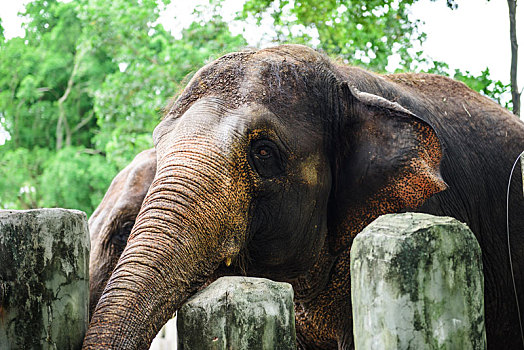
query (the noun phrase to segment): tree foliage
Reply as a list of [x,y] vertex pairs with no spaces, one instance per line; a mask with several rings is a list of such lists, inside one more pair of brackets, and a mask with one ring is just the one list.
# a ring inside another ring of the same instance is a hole
[[399,54],[401,58],[401,65],[408,66],[418,54],[412,50],[415,43],[424,41],[425,35],[419,31],[419,21],[410,19],[408,10],[415,0],[400,1],[392,0],[358,0],[354,1],[334,0],[247,0],[242,11],[241,18],[245,19],[252,16],[259,21],[266,15],[272,16],[275,24],[277,36],[276,40],[303,43],[316,46],[329,54],[341,57],[352,64],[371,65],[382,72],[388,64],[388,58],[394,53]]
[[490,98],[499,104],[508,109],[510,108],[510,102],[504,99],[503,94],[508,92],[510,88],[510,84],[504,84],[500,81],[495,80],[491,80],[489,68],[487,68],[479,74],[481,75],[476,76],[467,71],[463,71],[456,69],[453,78],[463,82],[471,88]]
[[123,1],[83,0],[65,3],[54,0],[37,0],[28,4],[25,11],[25,37],[5,40],[0,29],[0,124],[11,136],[0,148],[0,207],[25,209],[44,206],[76,208],[91,213],[98,204],[116,172],[130,162],[138,152],[152,146],[151,133],[161,116],[163,107],[183,83],[187,76],[211,59],[226,51],[231,51],[247,45],[243,37],[232,35],[224,22],[218,16],[207,22],[197,21],[182,33],[182,39],[177,40],[158,23],[158,15],[165,4],[152,0]]
[[4,29],[2,25],[2,20],[0,17],[0,43],[5,41],[4,30]]
[[[488,67],[476,77],[468,71],[450,70],[446,63],[435,62],[417,49],[426,38],[426,34],[420,31],[420,21],[410,17],[410,8],[417,0],[398,1],[392,0],[246,0],[239,18],[244,21],[251,17],[260,23],[264,17],[271,16],[275,22],[276,36],[272,40],[279,42],[286,41],[306,44],[321,49],[329,55],[351,64],[363,66],[379,72],[384,72],[392,55],[400,56],[397,71],[409,71],[416,70],[450,76],[465,83],[469,86],[510,109],[512,104],[503,97],[510,87],[499,81],[491,80]],[[447,0],[441,4],[455,10],[461,3],[454,0]]]

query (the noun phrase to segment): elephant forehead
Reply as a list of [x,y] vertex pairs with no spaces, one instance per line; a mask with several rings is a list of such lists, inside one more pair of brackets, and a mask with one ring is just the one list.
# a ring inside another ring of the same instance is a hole
[[285,110],[301,108],[312,110],[323,99],[320,95],[324,95],[325,79],[321,79],[321,73],[327,70],[318,68],[328,66],[317,53],[315,59],[310,57],[300,59],[286,52],[270,52],[263,49],[257,52],[239,53],[225,56],[207,65],[197,72],[177,100],[168,109],[164,119],[175,119],[181,116],[197,101],[205,97],[214,96],[221,98],[228,107],[233,109],[252,102],[266,105],[279,114],[284,114]]
[[157,152],[162,152],[162,142],[169,140],[180,139],[186,137],[191,137],[208,135],[211,127],[216,126],[220,120],[229,110],[222,99],[211,97],[206,97],[200,99],[192,104],[182,115],[176,118],[164,118],[161,122],[155,129],[153,133],[153,138]]
[[169,157],[175,152],[196,152],[201,155],[207,155],[213,159],[218,155],[233,166],[238,166],[239,159],[244,159],[251,141],[262,138],[271,140],[281,145],[283,150],[288,153],[290,162],[300,162],[307,160],[296,169],[298,176],[302,182],[311,186],[319,183],[318,175],[327,161],[320,155],[324,149],[325,140],[319,126],[315,126],[306,118],[300,117],[299,111],[290,118],[289,115],[280,116],[273,113],[269,106],[259,103],[251,102],[237,108],[231,108],[220,98],[212,96],[203,98],[197,101],[180,117],[175,120],[163,121],[155,131],[155,141],[159,162],[164,164],[164,158]]
[[192,153],[207,156],[211,159],[218,159],[217,156],[229,163],[236,166],[239,158],[245,158],[245,153],[248,149],[251,139],[262,137],[281,140],[276,131],[279,123],[277,117],[265,106],[252,103],[234,109],[227,107],[222,99],[215,97],[205,97],[196,102],[179,118],[173,121],[163,122],[155,129],[155,141],[159,163],[164,163],[164,158],[173,156],[174,152],[187,154]]
[[179,140],[187,138],[202,137],[206,138],[211,137],[225,144],[230,143],[233,136],[243,133],[246,122],[246,112],[244,107],[241,111],[227,106],[227,101],[219,97],[209,96],[200,99],[192,104],[184,114],[174,120],[170,119],[164,120],[157,126],[154,132],[155,143],[159,143],[164,140]]

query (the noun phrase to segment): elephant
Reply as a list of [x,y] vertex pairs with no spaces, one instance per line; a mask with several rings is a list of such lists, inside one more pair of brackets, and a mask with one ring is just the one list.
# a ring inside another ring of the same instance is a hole
[[89,269],[90,274],[89,291],[90,299],[89,303],[91,315],[123,250],[126,246],[128,237],[134,224],[144,198],[155,175],[156,169],[156,153],[153,148],[139,153],[132,162],[119,173],[113,180],[102,201],[90,217],[88,222],[91,244],[90,262]]
[[[449,78],[424,73],[379,74],[335,62],[323,54],[302,45],[282,45],[227,54],[200,69],[175,101],[168,105],[165,115],[153,132],[157,169],[126,245],[97,305],[84,340],[83,349],[145,349],[162,326],[187,299],[212,280],[229,273],[290,282],[295,292],[297,346],[301,349],[352,349],[353,345],[349,258],[353,237],[381,214],[411,211],[454,217],[470,226],[481,246],[485,283],[485,306],[487,339],[489,348],[521,349],[518,303],[524,306],[524,214],[521,174],[512,177],[508,214],[510,237],[506,234],[506,186],[513,163],[524,148],[524,123],[488,98]],[[514,292],[508,248],[509,241],[516,287]]]

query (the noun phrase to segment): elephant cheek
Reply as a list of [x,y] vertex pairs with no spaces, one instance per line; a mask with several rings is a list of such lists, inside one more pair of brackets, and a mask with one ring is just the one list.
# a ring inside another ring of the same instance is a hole
[[90,318],[91,318],[100,298],[101,297],[109,279],[122,253],[122,249],[116,249],[112,245],[106,246],[95,241],[93,250],[90,256],[90,279],[89,283],[90,287],[90,302],[89,306],[90,314]]
[[301,178],[303,182],[309,186],[315,186],[319,183],[320,179],[319,178],[320,158],[318,154],[312,154],[305,160],[301,166],[300,171]]

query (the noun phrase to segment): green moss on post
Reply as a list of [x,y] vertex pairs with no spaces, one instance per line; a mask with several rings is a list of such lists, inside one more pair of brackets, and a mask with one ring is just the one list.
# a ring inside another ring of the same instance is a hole
[[90,244],[85,213],[76,210],[54,209],[41,209],[37,210],[17,211],[0,210],[0,349],[80,349],[87,326],[89,293],[88,274]]
[[178,330],[179,350],[197,350],[248,349],[287,350],[296,349],[294,310],[292,287],[286,283],[281,283],[259,278],[231,277],[222,277],[205,289],[195,295],[179,309],[177,326]]
[[381,216],[355,238],[351,251],[351,279],[355,345],[357,350],[362,349],[486,349],[486,338],[484,324],[484,306],[482,266],[480,248],[473,234],[466,225],[448,217],[438,217],[417,213],[408,213]]

